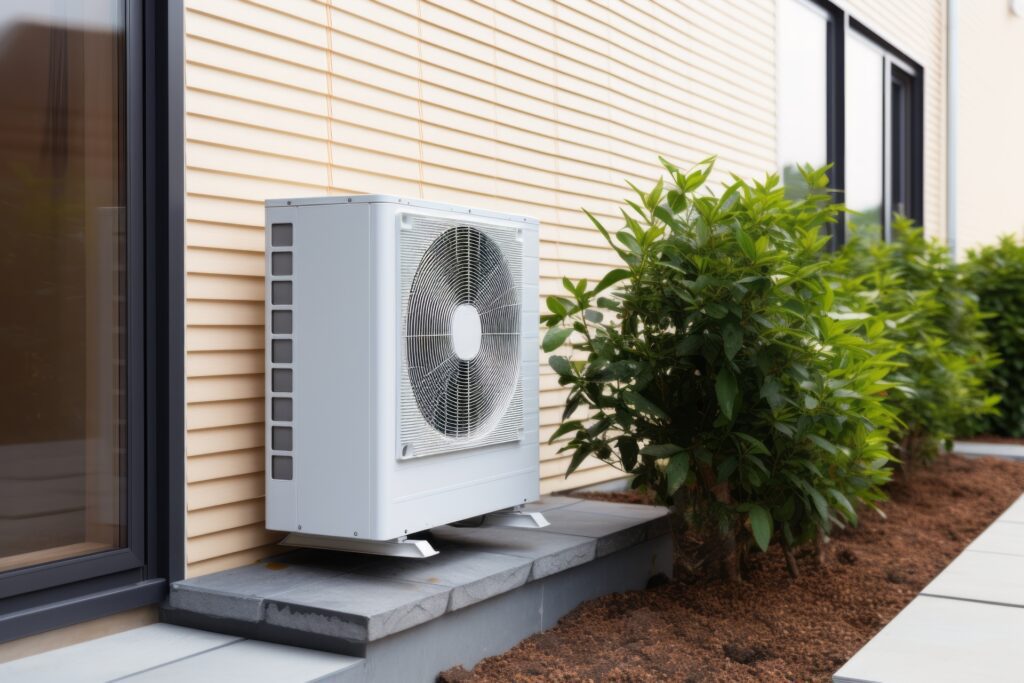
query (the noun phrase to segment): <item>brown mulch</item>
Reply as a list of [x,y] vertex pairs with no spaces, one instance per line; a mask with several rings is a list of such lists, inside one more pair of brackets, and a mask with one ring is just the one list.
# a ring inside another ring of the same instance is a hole
[[[745,582],[734,584],[680,577],[647,590],[606,596],[581,605],[550,630],[527,639],[508,652],[482,661],[470,672],[459,667],[442,673],[438,680],[450,682],[565,681],[826,681],[1024,490],[1024,464],[988,458],[969,459],[948,455],[929,467],[916,468],[909,482],[894,482],[890,488],[891,500],[884,505],[886,520],[868,511],[859,528],[838,532],[828,547],[828,564],[822,568],[809,556],[800,558],[800,578],[790,579],[777,549],[755,557]],[[599,494],[604,499],[636,501],[635,494]]]

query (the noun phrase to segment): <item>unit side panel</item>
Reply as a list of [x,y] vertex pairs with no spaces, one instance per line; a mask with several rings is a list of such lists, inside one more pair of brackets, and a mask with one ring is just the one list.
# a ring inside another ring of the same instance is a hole
[[294,401],[295,425],[294,432],[297,523],[304,533],[366,538],[370,525],[370,462],[373,456],[371,434],[373,422],[371,344],[372,316],[372,250],[369,206],[363,204],[341,205],[300,206],[295,230],[294,327]]

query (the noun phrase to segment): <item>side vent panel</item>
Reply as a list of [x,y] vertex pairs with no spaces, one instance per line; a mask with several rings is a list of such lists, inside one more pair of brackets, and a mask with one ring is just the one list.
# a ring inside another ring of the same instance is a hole
[[293,342],[293,256],[294,236],[292,223],[276,223],[271,225],[271,300],[267,303],[271,308],[271,329],[269,347],[266,351],[270,356],[271,370],[271,475],[273,479],[292,480],[294,467],[293,438]]

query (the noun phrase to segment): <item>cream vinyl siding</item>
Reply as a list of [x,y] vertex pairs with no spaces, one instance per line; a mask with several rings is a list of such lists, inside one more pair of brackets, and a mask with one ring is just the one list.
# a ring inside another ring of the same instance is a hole
[[[775,0],[759,0],[445,1],[407,0],[186,0],[188,468],[188,563],[191,576],[245,563],[267,554],[276,538],[262,527],[262,201],[270,197],[363,193],[399,194],[535,216],[541,220],[541,294],[560,293],[562,277],[598,279],[614,262],[610,251],[579,209],[584,206],[615,227],[626,178],[645,186],[659,176],[659,153],[685,166],[717,153],[716,183],[732,172],[751,177],[775,167]],[[597,462],[586,462],[570,480],[563,478],[567,460],[547,445],[541,451],[542,491],[606,482],[619,473]],[[541,437],[545,441],[559,420],[564,395],[542,358]],[[925,52],[931,44],[913,33],[932,24],[912,15],[904,32]],[[937,212],[941,184],[929,174],[928,211]],[[888,26],[893,12],[880,2],[863,10]],[[929,136],[929,161],[939,152]],[[914,2],[924,15],[928,3]],[[921,59],[931,69],[932,54]]]
[[969,249],[993,243],[1002,235],[1024,236],[1024,205],[1018,199],[1021,189],[1021,161],[1024,157],[1024,134],[1021,129],[1024,106],[1024,61],[1024,17],[1012,15],[1006,2],[959,2],[959,122],[958,145],[959,172],[957,176],[958,246],[961,256]]

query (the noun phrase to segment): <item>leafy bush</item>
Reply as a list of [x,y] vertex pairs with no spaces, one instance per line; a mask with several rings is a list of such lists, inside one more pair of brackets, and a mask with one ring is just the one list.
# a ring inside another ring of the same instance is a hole
[[895,387],[887,378],[893,366],[891,344],[882,336],[884,325],[868,316],[833,317],[833,292],[824,274],[822,227],[833,221],[840,208],[828,202],[825,169],[804,172],[812,193],[799,200],[787,199],[776,175],[761,183],[733,182],[718,196],[699,192],[712,169],[711,159],[687,174],[663,160],[672,182],[638,194],[623,214],[625,226],[613,236],[598,220],[590,217],[623,262],[596,283],[563,281],[569,296],[549,298],[544,349],[550,352],[566,343],[574,353],[550,356],[550,364],[569,391],[562,424],[551,438],[571,437],[561,450],[572,453],[570,472],[591,455],[634,475],[633,486],[653,489],[704,541],[726,576],[736,578],[747,550],[780,542],[793,573],[793,546],[824,537],[836,522],[856,523],[858,502],[872,506],[884,496],[881,487],[890,478],[888,436],[896,421],[881,395]]
[[989,393],[986,384],[997,359],[988,349],[984,317],[962,274],[943,245],[925,238],[923,230],[904,217],[894,218],[893,239],[887,243],[878,239],[877,225],[862,231],[852,231],[831,265],[838,299],[852,311],[865,312],[886,322],[886,336],[895,342],[900,350],[894,358],[902,365],[895,378],[904,386],[887,397],[902,422],[894,436],[896,454],[906,465],[915,460],[930,460],[936,456],[940,442],[950,442],[955,435],[970,431],[970,421],[994,413],[998,396]]
[[985,323],[990,335],[990,344],[1003,360],[992,374],[990,388],[1003,396],[999,411],[973,423],[974,433],[990,433],[1019,438],[1024,436],[1024,310],[1024,246],[1013,237],[1005,236],[996,245],[969,252],[964,271],[968,285],[978,298],[981,309],[990,314]]

